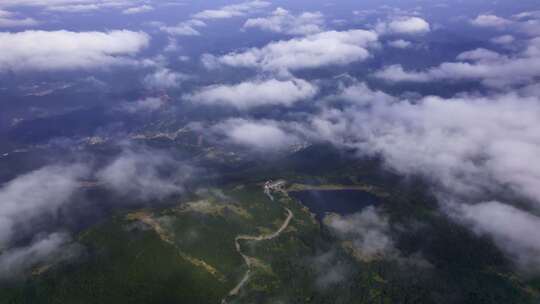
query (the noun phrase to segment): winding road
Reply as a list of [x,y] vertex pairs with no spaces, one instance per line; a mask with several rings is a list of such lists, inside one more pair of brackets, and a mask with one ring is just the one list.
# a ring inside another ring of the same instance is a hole
[[[249,267],[241,281],[228,293],[227,297],[233,296],[237,295],[244,285],[246,284],[250,277],[252,264],[251,258],[243,253],[241,249],[240,240],[259,241],[270,240],[280,236],[283,231],[287,228],[294,215],[290,209],[285,208],[288,214],[286,219],[280,228],[275,232],[271,234],[267,235],[254,236],[242,235],[238,235],[235,239],[235,245],[237,252],[243,257],[245,264]],[[221,303],[226,304],[226,299],[224,298]]]

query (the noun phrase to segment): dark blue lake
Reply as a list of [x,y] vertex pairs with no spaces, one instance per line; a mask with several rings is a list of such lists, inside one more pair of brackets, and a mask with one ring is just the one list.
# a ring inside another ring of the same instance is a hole
[[327,190],[323,191],[317,190],[305,191],[292,192],[289,194],[307,207],[315,214],[317,219],[321,221],[327,213],[336,213],[342,215],[350,214],[358,212],[367,207],[378,203],[379,199],[374,195],[367,192],[356,190]]

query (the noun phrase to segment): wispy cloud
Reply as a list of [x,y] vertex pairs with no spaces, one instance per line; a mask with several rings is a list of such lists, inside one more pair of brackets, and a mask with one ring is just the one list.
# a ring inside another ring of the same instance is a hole
[[202,11],[195,14],[193,16],[194,19],[225,19],[242,16],[246,15],[263,8],[270,6],[271,4],[270,2],[258,0],[253,0],[255,1],[250,1],[241,3],[224,6],[220,8],[216,9],[211,9]]

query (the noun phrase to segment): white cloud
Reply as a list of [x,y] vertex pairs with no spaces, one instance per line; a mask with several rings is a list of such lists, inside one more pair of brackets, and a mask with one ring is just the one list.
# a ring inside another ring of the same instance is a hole
[[[393,97],[383,92],[370,90],[366,85],[357,83],[341,89],[340,93],[319,104],[319,110],[301,121],[230,120],[215,127],[223,132],[230,141],[259,150],[274,146],[287,147],[300,139],[308,139],[313,142],[328,141],[339,147],[356,150],[360,156],[380,156],[388,168],[403,175],[417,174],[426,177],[432,184],[444,203],[450,198],[473,203],[483,201],[484,197],[504,190],[506,195],[512,195],[530,203],[530,207],[540,211],[540,165],[533,161],[540,152],[540,101],[537,86],[530,88],[532,94],[522,95],[515,93],[494,93],[483,96],[462,94],[453,98],[443,98],[431,96],[411,101]],[[505,205],[488,204],[484,205],[463,206],[460,215],[481,232],[491,234],[500,246],[521,265],[528,265],[540,271],[539,247],[535,245],[540,243],[532,232],[538,230],[539,221],[538,217]],[[471,52],[464,57],[492,57],[491,53]],[[347,101],[336,107],[334,102],[335,98]],[[389,248],[384,243],[380,246],[368,246],[367,248]],[[342,231],[347,232],[347,225],[338,225]],[[356,247],[364,248],[362,239]]]
[[405,71],[401,65],[397,64],[398,65],[391,65],[384,68],[374,73],[374,76],[378,78],[393,82],[427,82],[433,80],[425,73],[420,72],[416,71]]
[[532,18],[536,19],[540,19],[540,10],[535,10],[537,11],[527,11],[517,14],[513,15],[512,18],[517,19],[528,19]]
[[164,48],[164,52],[176,52],[180,50],[181,48],[181,47],[176,39],[169,37],[167,45]]
[[471,225],[476,232],[482,234],[487,234],[493,237],[498,245],[509,255],[513,257],[522,271],[529,274],[538,273],[540,270],[540,233],[540,217],[508,205],[494,201],[472,205],[460,205],[459,213],[455,215],[459,220],[464,221]]
[[364,106],[369,105],[374,102],[379,103],[383,102],[388,104],[397,100],[396,98],[381,91],[374,91],[369,88],[366,84],[362,83],[355,83],[352,85],[348,86],[341,89],[338,95],[332,97],[336,99],[347,101],[352,104],[356,106]]
[[231,119],[211,127],[216,134],[221,134],[227,138],[232,143],[250,148],[255,150],[268,151],[274,151],[284,149],[298,143],[298,138],[290,133],[283,130],[277,122],[268,120],[256,121],[243,119]]
[[347,249],[352,251],[353,257],[367,262],[380,259],[390,260],[395,260],[402,264],[412,265],[420,267],[431,267],[431,265],[418,254],[413,254],[405,256],[398,250],[392,237],[392,231],[389,218],[379,210],[372,206],[368,206],[361,211],[353,214],[343,216],[336,214],[330,214],[325,217],[323,222],[329,229],[334,234],[349,245]]
[[14,33],[0,32],[0,71],[12,70],[17,71],[40,70],[67,70],[85,68],[83,69],[106,67],[112,65],[133,63],[131,57],[147,46],[150,39],[148,35],[142,32],[122,31],[100,32],[72,32],[61,30],[63,31],[27,31]]
[[419,17],[398,17],[386,22],[380,22],[376,25],[375,30],[380,34],[406,34],[410,35],[425,34],[431,30],[430,24],[425,20]]
[[460,54],[456,57],[459,60],[464,61],[483,62],[487,62],[499,60],[504,59],[504,56],[500,55],[499,53],[486,49],[482,48],[478,48],[471,51],[467,51]]
[[179,23],[174,26],[161,26],[159,29],[171,35],[182,36],[199,36],[200,32],[195,28],[199,27],[203,27],[207,25],[202,21],[194,19]]
[[491,27],[500,28],[512,24],[512,21],[509,20],[495,15],[489,14],[481,14],[476,17],[476,18],[471,20],[470,23],[475,26],[482,27]]
[[11,279],[23,276],[31,271],[35,267],[41,265],[49,265],[76,257],[82,249],[77,244],[70,244],[71,240],[67,234],[61,233],[54,233],[43,237],[38,238],[26,247],[12,248],[1,253],[0,256],[0,279]]
[[[503,29],[527,35],[531,37],[536,37],[540,35],[540,15],[539,11],[528,11],[513,15],[511,19],[503,18],[492,14],[480,15],[469,22],[474,25],[479,27],[492,28],[499,30]],[[493,43],[507,44],[510,37],[508,34],[500,37],[502,42],[495,42],[492,40]]]
[[282,81],[274,79],[266,80],[247,81],[234,85],[218,85],[206,87],[191,95],[185,96],[190,100],[197,103],[206,104],[216,104],[229,105],[241,109],[247,109],[260,106],[273,105],[279,105],[290,106],[296,102],[314,97],[318,90],[315,86],[306,81],[299,79],[293,79]]
[[[537,202],[540,209],[540,192],[537,186],[540,182],[540,167],[529,161],[540,152],[540,141],[537,136],[540,132],[540,100],[536,97],[527,97],[514,94],[497,94],[484,97],[466,95],[448,99],[431,96],[412,101],[402,100],[379,91],[373,91],[363,84],[356,84],[342,89],[341,93],[334,97],[348,102],[336,109],[332,103],[322,103],[320,112],[313,114],[306,122],[288,122],[264,121],[264,125],[298,138],[309,138],[315,141],[329,141],[339,146],[358,149],[359,153],[382,156],[389,167],[403,174],[415,173],[427,176],[442,189],[468,196],[478,194],[487,189],[495,190],[504,187],[522,196]],[[249,144],[251,140],[244,140],[245,145]],[[246,121],[251,125],[258,121]]]
[[511,35],[501,35],[503,36],[498,36],[490,40],[492,43],[504,45],[513,43],[515,40],[515,38]]
[[67,203],[78,188],[78,179],[84,176],[87,172],[86,168],[78,165],[71,166],[49,166],[20,176],[9,182],[0,189],[0,247],[9,243],[18,226],[23,225],[31,226],[33,221],[45,215],[55,215],[62,206]]
[[193,169],[175,160],[168,155],[157,151],[143,150],[135,151],[128,148],[124,150],[122,154],[111,163],[97,172],[95,177],[107,188],[121,195],[135,199],[144,201],[154,199],[162,199],[170,195],[183,193],[184,189],[184,182],[193,171]]
[[74,13],[89,12],[104,9],[128,7],[138,3],[140,1],[124,0],[3,0],[0,3],[0,7],[36,7],[45,9],[51,11]]
[[184,21],[172,26],[160,25],[161,30],[171,35],[186,36],[199,36],[201,34],[197,28],[206,26],[205,21],[215,19],[226,19],[250,14],[258,10],[269,6],[271,3],[265,1],[256,0],[230,5],[214,10],[207,10],[194,14],[190,20]]
[[271,5],[271,2],[256,0],[236,4],[224,6],[218,9],[205,10],[194,15],[193,16],[194,19],[224,19],[242,16],[246,15]]
[[[69,205],[81,201],[73,199],[81,187],[81,181],[86,180],[92,176],[90,168],[83,164],[64,165],[48,166],[19,176],[0,187],[0,280],[27,274],[36,266],[48,265],[71,258],[79,252],[80,246],[73,243],[67,234],[55,233],[44,235],[39,231],[35,231],[35,223],[55,217]],[[185,180],[193,174],[193,168],[185,165],[160,152],[153,150],[136,150],[125,149],[122,154],[106,165],[95,174],[96,181],[105,188],[131,199],[142,200],[160,199],[173,194],[182,193]],[[12,247],[15,240],[31,236],[26,233],[34,233],[33,241],[24,247]],[[67,212],[61,212],[65,216]]]
[[390,225],[387,217],[381,214],[373,207],[369,206],[360,212],[350,215],[342,216],[335,214],[324,217],[324,223],[332,232],[336,234],[342,239],[350,240],[357,256],[367,261],[375,259],[394,257],[400,255],[395,247],[394,242],[390,236]]
[[0,27],[28,27],[37,25],[38,23],[35,19],[31,18],[20,18],[15,14],[9,11],[3,10],[0,9]]
[[208,56],[204,58],[207,64],[209,61],[214,66],[218,64],[240,67],[252,67],[270,71],[287,72],[291,70],[295,70],[307,68],[314,68],[331,65],[343,65],[368,58],[370,54],[368,48],[376,43],[378,39],[377,34],[370,31],[360,30],[341,31],[329,31],[294,39],[283,41],[273,42],[261,48],[252,48],[246,51],[238,53],[230,53],[226,55],[218,57],[214,57],[210,61]]
[[269,31],[294,35],[307,35],[322,32],[324,27],[324,16],[319,12],[304,12],[298,15],[293,15],[288,11],[280,7],[278,7],[269,17],[248,19],[244,24],[244,28],[258,28]]
[[142,5],[140,6],[128,8],[122,11],[123,14],[138,14],[148,12],[154,10],[154,9],[152,6],[148,5]]
[[405,71],[401,65],[393,65],[376,72],[373,76],[393,82],[400,82],[404,81],[415,82],[425,82],[446,80],[465,81],[481,81],[484,85],[494,87],[505,87],[513,85],[519,85],[528,84],[535,81],[540,75],[540,38],[536,38],[529,41],[526,49],[511,57],[484,49],[479,49],[463,53],[458,56],[458,62],[446,62],[427,70],[419,71]]
[[[495,190],[503,186],[538,203],[540,209],[540,192],[537,187],[540,183],[540,166],[530,162],[540,151],[540,141],[536,135],[540,130],[540,100],[536,97],[525,97],[514,94],[495,95],[486,97],[464,96],[448,99],[436,97],[428,97],[412,102],[391,97],[381,92],[368,94],[374,98],[372,102],[360,101],[339,109],[326,107],[318,114],[312,117],[305,134],[311,134],[311,138],[327,140],[341,146],[358,148],[359,152],[374,155],[382,155],[387,165],[404,174],[416,173],[426,176],[441,188],[449,190],[454,194],[469,195],[477,194],[487,189]],[[363,85],[356,92],[361,99],[366,89]],[[346,100],[354,100],[354,94],[349,93]]]
[[166,89],[178,87],[181,83],[183,81],[189,78],[188,76],[182,73],[177,72],[173,71],[168,68],[160,66],[155,71],[148,75],[143,79],[143,83],[147,88],[154,89]]
[[[344,88],[337,97],[348,102],[337,107],[331,102],[321,104],[319,112],[313,114],[304,122],[274,122],[270,124],[289,136],[308,138],[312,141],[330,141],[339,147],[354,148],[362,156],[380,156],[388,168],[403,175],[420,174],[431,182],[443,203],[454,200],[464,201],[470,203],[481,202],[484,196],[503,191],[508,196],[512,195],[530,203],[530,208],[540,210],[540,165],[533,161],[540,152],[540,98],[533,93],[539,90],[532,86],[532,96],[523,96],[516,93],[478,95],[462,95],[453,98],[427,97],[412,101],[404,100],[371,90],[361,83]],[[457,204],[457,217],[480,233],[486,233],[494,237],[498,245],[524,269],[540,272],[540,241],[535,233],[540,227],[540,218],[532,213],[501,203],[481,203],[474,205]],[[342,233],[354,233],[353,225],[343,219],[334,222]],[[378,246],[366,246],[361,237],[356,248],[373,248],[375,253],[387,247],[384,242]],[[245,144],[260,144],[246,140]],[[375,240],[384,240],[383,236]]]
[[388,42],[388,45],[392,47],[397,48],[403,49],[411,47],[412,43],[409,41],[404,40],[402,39],[398,39],[400,40],[395,40]]
[[[453,98],[427,97],[412,101],[404,100],[377,91],[373,91],[363,84],[355,84],[344,88],[328,102],[321,103],[319,112],[312,114],[306,122],[248,121],[249,126],[261,124],[270,128],[276,137],[308,138],[312,141],[330,141],[340,148],[354,148],[362,156],[380,156],[388,168],[403,175],[418,174],[427,178],[432,184],[444,203],[456,199],[473,203],[487,194],[497,193],[502,190],[530,202],[530,207],[540,211],[540,165],[532,161],[540,152],[540,100],[537,95],[523,96],[516,93],[492,94],[486,96],[462,95]],[[492,235],[499,246],[521,266],[536,271],[540,271],[540,242],[534,231],[540,230],[540,220],[537,216],[501,203],[482,203],[478,205],[457,205],[457,217],[480,232]],[[392,247],[391,243],[384,235],[365,239],[371,232],[363,231],[355,246],[359,251],[377,253]],[[265,144],[256,131],[242,131],[243,124],[237,123],[237,142],[261,148]],[[362,226],[348,219],[334,218],[331,227],[340,233],[354,235],[357,228]],[[333,98],[338,98],[348,102],[334,108]],[[480,52],[467,54],[472,57],[479,56]],[[531,88],[534,94],[539,88]],[[225,124],[224,130],[231,129]]]

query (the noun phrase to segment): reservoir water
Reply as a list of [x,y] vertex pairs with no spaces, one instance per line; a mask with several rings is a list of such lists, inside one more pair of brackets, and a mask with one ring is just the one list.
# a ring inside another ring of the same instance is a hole
[[376,204],[379,199],[374,195],[365,191],[353,190],[327,190],[323,191],[319,190],[309,190],[289,193],[291,196],[298,200],[307,207],[315,214],[317,219],[321,221],[327,213],[336,213],[342,215],[350,214],[358,212],[367,207]]

